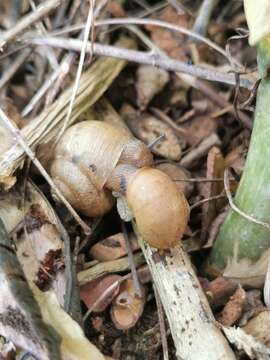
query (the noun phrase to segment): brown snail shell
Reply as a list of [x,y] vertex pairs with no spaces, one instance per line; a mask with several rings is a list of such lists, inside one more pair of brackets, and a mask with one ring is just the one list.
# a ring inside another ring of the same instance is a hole
[[150,245],[159,249],[167,249],[175,246],[180,240],[183,234],[187,224],[189,216],[189,206],[184,196],[179,190],[173,181],[165,174],[159,170],[146,167],[138,170],[130,180],[126,191],[127,202],[133,213],[138,228],[145,241]]

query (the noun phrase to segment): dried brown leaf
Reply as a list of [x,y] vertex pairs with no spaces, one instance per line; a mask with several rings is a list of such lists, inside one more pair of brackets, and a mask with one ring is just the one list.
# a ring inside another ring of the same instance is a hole
[[[179,190],[184,193],[186,197],[189,197],[193,190],[194,186],[192,182],[184,181],[190,179],[190,173],[185,169],[179,165],[172,163],[167,162],[165,163],[161,163],[156,166],[156,168],[164,172],[173,180],[174,180]],[[182,181],[179,180],[184,180]]]
[[128,125],[132,131],[136,136],[147,144],[151,143],[159,137],[159,136],[164,135],[163,139],[160,140],[151,150],[156,154],[170,160],[180,160],[182,151],[179,140],[172,129],[167,125],[153,116],[148,114],[144,114],[139,117],[135,116],[126,116],[125,119]]
[[[183,44],[185,39],[184,35],[178,33],[176,34],[169,31],[163,28],[156,27],[149,25],[145,26],[149,32],[150,30],[152,41],[161,49],[167,53],[170,57],[175,58],[179,60],[186,61],[188,60],[188,51]],[[172,6],[168,6],[155,15],[155,19],[157,19],[188,28],[189,28],[189,19],[187,13],[178,13]]]
[[270,334],[269,330],[270,326],[270,313],[269,309],[264,311],[260,312],[257,316],[251,319],[243,328],[245,332],[255,337],[256,339],[264,344],[269,347],[270,345]]
[[[125,240],[123,233],[118,233],[108,237],[101,241],[97,243],[90,249],[89,253],[92,258],[97,260],[101,262],[114,260],[122,257],[126,255],[127,253],[126,245]],[[130,242],[132,250],[135,251],[139,249],[139,246],[135,235],[131,233],[130,238]]]
[[137,91],[137,101],[138,105],[141,110],[145,110],[150,101],[162,90],[169,80],[169,76],[168,72],[162,69],[157,68],[150,65],[142,65],[138,67],[136,74],[137,78],[135,86]]
[[230,326],[236,323],[240,318],[242,314],[244,307],[246,303],[246,294],[245,290],[241,287],[239,287],[231,298],[225,306],[218,318],[218,320],[222,325],[226,326]]
[[[87,307],[94,312],[101,312],[105,310],[109,306],[116,295],[118,294],[120,285],[119,282],[122,278],[121,276],[117,275],[107,275],[96,279],[87,284],[83,285],[80,289],[80,294],[81,298]],[[113,288],[107,292],[107,291],[111,287]],[[112,286],[115,284],[117,286]]]

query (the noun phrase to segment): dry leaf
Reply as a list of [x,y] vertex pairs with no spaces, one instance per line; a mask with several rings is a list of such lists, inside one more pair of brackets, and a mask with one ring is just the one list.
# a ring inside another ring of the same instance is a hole
[[81,298],[87,307],[94,312],[101,312],[105,310],[109,306],[116,295],[118,294],[120,285],[120,281],[122,277],[118,275],[107,275],[96,279],[84,285],[80,289],[80,294]]
[[[174,33],[161,27],[147,25],[146,28],[151,34],[152,41],[161,49],[167,53],[171,57],[180,60],[184,61],[188,61],[187,51],[183,45],[185,40],[185,36],[179,33]],[[155,15],[155,19],[157,19],[181,26],[185,28],[189,28],[188,16],[187,13],[183,13],[179,14],[174,8],[170,6],[166,6],[165,8]]]
[[43,321],[39,305],[34,298],[19,262],[13,249],[9,238],[6,232],[2,221],[0,219],[0,283],[1,287],[0,306],[0,334],[10,340],[16,345],[28,350],[42,360],[60,360],[60,337],[56,331]]
[[41,192],[32,183],[28,182],[26,189],[24,208],[22,204],[23,185],[7,193],[1,193],[2,200],[0,204],[0,216],[9,232],[25,220],[26,234],[24,231],[19,233],[16,240],[17,255],[27,279],[29,283],[36,282],[44,289],[53,288],[56,292],[58,299],[62,305],[64,301],[64,296],[66,289],[66,283],[64,271],[63,253],[63,243],[61,239],[61,232],[57,218],[51,206]]
[[162,171],[168,175],[171,179],[175,181],[175,183],[180,191],[184,193],[186,197],[190,196],[193,190],[194,186],[192,182],[184,181],[176,181],[179,180],[186,180],[190,179],[190,173],[185,169],[179,165],[173,163],[167,162],[165,163],[161,163],[156,166],[156,168]]
[[153,116],[148,114],[144,114],[139,117],[135,116],[126,116],[125,119],[128,125],[137,138],[141,139],[143,141],[147,144],[151,143],[159,137],[159,136],[164,135],[163,139],[162,139],[151,149],[154,153],[167,159],[178,161],[181,157],[182,151],[179,141],[173,130],[167,125]]
[[132,279],[128,279],[120,285],[120,289],[119,294],[114,300],[111,309],[111,317],[117,329],[123,330],[127,330],[134,326],[137,322],[141,316],[143,312],[146,299],[146,293],[145,288],[141,285],[142,298],[138,297],[135,293],[134,284]]
[[235,292],[237,285],[233,282],[223,277],[217,277],[217,278],[210,282],[206,279],[202,278],[200,280],[202,287],[207,296],[211,306],[215,308],[225,304],[233,294]]
[[61,337],[61,343],[60,347],[62,358],[64,360],[104,360],[104,357],[95,346],[86,339],[81,328],[60,306],[54,293],[50,292],[41,292],[34,284],[32,290],[41,310],[43,320],[55,330]]
[[270,310],[266,310],[261,312],[256,316],[249,321],[243,328],[245,332],[255,337],[255,339],[261,342],[265,345],[269,347],[270,347],[270,334],[269,330],[270,326]]
[[[126,245],[125,240],[123,233],[118,233],[108,237],[101,241],[97,243],[90,249],[89,253],[92,258],[97,260],[101,262],[114,260],[122,257],[126,255],[127,253]],[[139,246],[135,234],[130,234],[129,238],[132,250],[135,251],[139,249]]]
[[157,68],[150,65],[142,65],[138,67],[136,75],[137,75],[137,78],[135,86],[137,91],[137,101],[138,105],[141,110],[145,110],[150,101],[162,90],[169,80],[169,76],[168,72],[162,69]]
[[242,287],[239,287],[231,298],[225,306],[221,313],[218,317],[218,321],[223,325],[226,326],[230,326],[236,323],[240,318],[242,314],[244,307],[246,303],[246,293]]
[[249,41],[250,45],[254,45],[259,42],[259,41],[270,33],[270,24],[269,20],[270,8],[270,0],[256,0],[258,1],[250,0],[244,0],[244,4],[245,12],[246,17],[250,32]]

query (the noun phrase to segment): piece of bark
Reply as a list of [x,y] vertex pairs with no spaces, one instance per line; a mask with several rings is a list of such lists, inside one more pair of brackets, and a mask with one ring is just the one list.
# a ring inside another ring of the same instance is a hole
[[[229,360],[236,359],[226,340],[216,325],[215,321],[207,300],[202,290],[189,259],[180,246],[173,248],[170,255],[161,255],[157,252],[154,253],[152,249],[147,245],[136,231],[139,243],[140,243],[162,303],[169,323],[176,350],[177,359],[188,360],[209,360],[224,359]],[[135,224],[133,225],[136,230]]]
[[225,278],[221,276],[210,282],[206,279],[202,278],[200,278],[200,282],[202,287],[208,298],[211,307],[215,308],[225,304],[233,294],[237,288],[237,284],[228,279]]
[[[207,158],[207,167],[206,178],[208,179],[223,178],[224,174],[225,164],[224,158],[219,148],[215,146],[209,150]],[[217,200],[215,201],[210,201],[203,204],[202,211],[202,225],[201,240],[204,242],[206,238],[208,230],[210,225],[217,215],[224,204],[224,200]],[[219,195],[222,193],[224,187],[223,182],[210,182],[203,184],[203,197],[208,198]]]
[[238,327],[223,327],[223,331],[230,342],[232,344],[239,350],[244,351],[250,359],[265,360],[269,360],[270,356],[270,349],[257,340],[252,336],[248,334],[242,329]]
[[242,287],[239,287],[231,298],[225,306],[220,315],[219,315],[217,320],[223,325],[226,326],[231,326],[237,322],[240,318],[243,312],[246,302],[246,293]]
[[269,347],[270,347],[270,334],[269,330],[270,326],[270,311],[268,310],[264,310],[266,311],[261,312],[256,316],[249,321],[243,328],[245,332],[253,336],[259,341],[265,345]]

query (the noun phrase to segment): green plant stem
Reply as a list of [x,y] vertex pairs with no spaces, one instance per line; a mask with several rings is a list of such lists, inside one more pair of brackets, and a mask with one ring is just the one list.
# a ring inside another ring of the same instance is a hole
[[[210,274],[224,273],[224,275],[246,284],[261,286],[265,275],[270,252],[270,231],[265,227],[255,223],[238,214],[234,210],[230,210],[229,214],[221,228],[209,259],[207,270]],[[261,44],[259,54],[258,65],[264,76],[258,90],[254,126],[249,150],[245,167],[236,196],[233,203],[243,212],[256,219],[270,224],[270,166],[269,166],[270,152],[270,76],[265,65],[269,64],[267,53]]]

